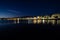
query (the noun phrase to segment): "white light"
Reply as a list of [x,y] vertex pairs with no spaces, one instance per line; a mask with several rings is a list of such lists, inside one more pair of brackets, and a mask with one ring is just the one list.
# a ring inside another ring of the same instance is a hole
[[45,22],[43,19],[43,24]]
[[40,18],[38,15],[37,18]]
[[33,18],[36,19],[36,17]]

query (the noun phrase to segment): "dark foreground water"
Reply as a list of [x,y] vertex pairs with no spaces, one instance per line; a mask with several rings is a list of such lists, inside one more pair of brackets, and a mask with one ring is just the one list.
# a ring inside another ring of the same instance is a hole
[[24,23],[16,23],[18,24],[10,23],[0,23],[0,36],[2,37],[15,36],[18,34],[20,34],[22,32],[60,32],[60,24],[55,24],[57,23],[53,24],[51,23],[47,24],[46,23],[42,24],[44,23],[36,24],[30,23],[32,24]]
[[12,36],[12,34],[15,36],[20,33],[23,32],[58,32],[56,31],[60,32],[60,25],[56,25],[48,24],[49,25],[45,24],[1,24],[0,27],[0,35],[3,36],[7,36],[7,38],[9,34],[10,35]]

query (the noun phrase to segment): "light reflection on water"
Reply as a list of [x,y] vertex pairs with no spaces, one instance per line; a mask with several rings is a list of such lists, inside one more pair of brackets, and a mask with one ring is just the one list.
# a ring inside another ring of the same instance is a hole
[[36,24],[42,24],[40,23],[45,24],[49,24],[50,23],[54,25],[55,24],[60,24],[60,20],[30,20],[30,22],[28,20],[29,25],[31,23]]
[[35,23],[39,24],[41,23],[44,24],[50,24],[48,23],[55,24],[60,24],[60,20],[37,20],[32,23],[37,24]]
[[3,20],[5,21],[0,20],[0,24],[16,24],[23,23],[32,24],[30,23],[35,24],[42,24],[40,23],[45,24],[49,24],[50,23],[54,25],[55,24],[60,24],[60,20],[38,20],[34,19],[36,20],[9,20],[11,21],[7,20]]

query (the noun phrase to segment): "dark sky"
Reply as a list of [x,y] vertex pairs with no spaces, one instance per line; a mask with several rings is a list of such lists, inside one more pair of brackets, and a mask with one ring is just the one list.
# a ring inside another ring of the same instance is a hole
[[41,1],[37,0],[0,0],[0,17],[10,17],[23,16],[31,16],[44,15],[49,14],[47,15],[54,13],[60,13],[60,1],[56,0],[39,0]]

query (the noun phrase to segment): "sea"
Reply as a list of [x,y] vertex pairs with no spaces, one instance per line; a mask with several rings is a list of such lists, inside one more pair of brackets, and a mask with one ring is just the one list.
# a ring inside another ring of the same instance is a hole
[[11,20],[0,20],[0,36],[3,37],[8,37],[8,35],[13,36],[11,35],[16,36],[16,34],[18,34],[28,32],[60,32],[60,20],[22,20],[24,21],[20,20],[19,22]]

